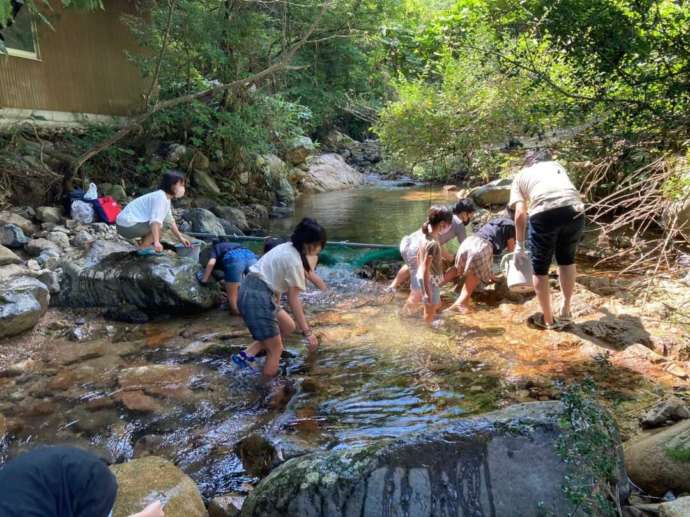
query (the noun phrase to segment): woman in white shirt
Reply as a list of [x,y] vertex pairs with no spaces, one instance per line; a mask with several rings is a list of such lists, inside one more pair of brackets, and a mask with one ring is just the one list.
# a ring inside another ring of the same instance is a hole
[[184,246],[191,246],[190,242],[181,234],[174,220],[171,210],[171,198],[182,198],[185,193],[185,176],[179,171],[171,170],[164,173],[158,190],[139,197],[130,202],[117,217],[116,222],[118,233],[125,238],[131,240],[142,239],[136,254],[143,255],[161,254],[163,248],[160,241],[163,224],[168,221],[173,233]]
[[[251,267],[240,288],[238,300],[238,308],[252,336],[256,341],[244,351],[232,357],[233,362],[241,366],[254,361],[256,354],[263,350],[267,353],[263,371],[264,377],[271,378],[277,374],[283,346],[283,340],[298,328],[308,341],[310,351],[318,347],[318,340],[313,334],[306,320],[299,294],[306,289],[306,275],[311,272],[313,260],[325,246],[327,237],[324,229],[313,219],[305,218],[296,227],[289,242],[277,246],[261,257],[257,263]],[[294,315],[295,321],[277,302],[283,293],[287,293],[288,302]]]

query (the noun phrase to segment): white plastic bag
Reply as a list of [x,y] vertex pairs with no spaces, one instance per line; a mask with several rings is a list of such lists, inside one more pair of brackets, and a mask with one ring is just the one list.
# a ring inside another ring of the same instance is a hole
[[71,215],[73,219],[83,224],[90,224],[94,222],[95,218],[95,211],[92,205],[84,201],[78,200],[72,201],[71,210]]
[[86,200],[96,200],[98,197],[97,187],[95,183],[90,183],[90,185],[87,191],[84,196],[85,201]]

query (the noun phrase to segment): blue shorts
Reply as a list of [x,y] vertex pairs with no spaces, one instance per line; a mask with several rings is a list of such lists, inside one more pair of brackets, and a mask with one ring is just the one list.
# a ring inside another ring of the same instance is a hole
[[576,211],[572,206],[551,209],[537,214],[529,218],[528,243],[534,274],[542,276],[547,275],[554,255],[559,266],[566,266],[575,264],[576,249],[584,230],[585,222],[584,213]]
[[280,335],[280,331],[277,314],[280,309],[275,300],[275,295],[269,286],[261,280],[259,276],[254,274],[249,274],[245,278],[240,287],[238,298],[238,307],[242,317],[253,338],[258,341],[262,341]]
[[240,283],[242,277],[248,273],[250,267],[258,261],[257,256],[251,251],[245,248],[237,248],[226,253],[223,258],[223,268],[226,282],[231,283]]

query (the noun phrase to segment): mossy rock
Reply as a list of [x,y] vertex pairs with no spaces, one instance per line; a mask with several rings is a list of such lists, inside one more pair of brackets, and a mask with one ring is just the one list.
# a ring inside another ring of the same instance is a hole
[[163,503],[166,517],[206,517],[208,514],[196,484],[184,473],[170,462],[162,458],[154,456],[150,456],[111,466],[111,470],[118,480],[118,492],[112,517],[126,517],[140,511],[147,505],[157,500]]
[[[477,418],[466,419],[442,429],[392,440],[383,440],[372,445],[312,454],[290,460],[276,469],[256,487],[244,503],[241,516],[287,516],[412,515],[416,517],[446,515],[567,515],[575,510],[564,489],[573,470],[557,452],[557,442],[563,434],[559,421],[564,407],[558,402],[539,402],[518,405]],[[626,482],[620,468],[621,476],[617,481],[625,492]],[[582,472],[589,480],[595,477],[592,472]],[[617,450],[619,444],[612,444],[612,450]]]

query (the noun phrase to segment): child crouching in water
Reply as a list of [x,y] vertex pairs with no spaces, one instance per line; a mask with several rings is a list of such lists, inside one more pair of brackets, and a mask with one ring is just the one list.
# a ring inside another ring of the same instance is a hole
[[420,242],[417,252],[417,259],[418,269],[411,272],[411,290],[406,307],[409,311],[410,306],[422,302],[424,310],[424,318],[427,323],[431,324],[441,304],[440,291],[444,275],[441,244],[438,240],[439,235],[447,231],[452,222],[452,212],[445,206],[435,205],[428,210],[427,220],[422,226],[421,231],[424,236],[424,240]]
[[[298,329],[306,339],[310,350],[316,349],[318,342],[306,319],[299,294],[306,289],[306,277],[312,270],[312,264],[326,244],[326,232],[314,219],[305,218],[296,227],[289,242],[278,245],[260,258],[258,262],[249,269],[249,273],[240,286],[238,301],[239,310],[255,342],[245,350],[232,357],[233,362],[239,365],[254,361],[256,355],[263,351],[267,354],[262,373],[265,379],[270,379],[278,373],[284,339]],[[277,302],[283,293],[287,293],[288,303],[294,316],[294,320]]]

